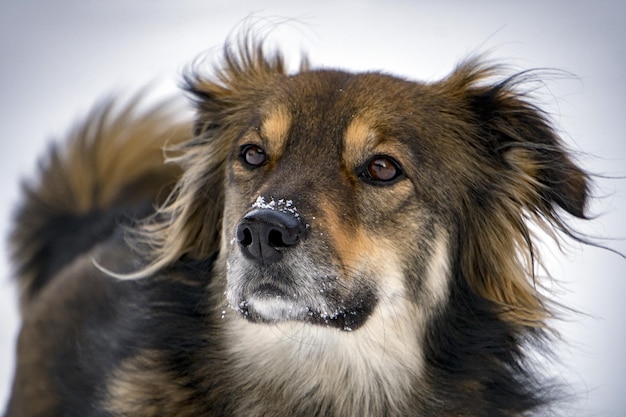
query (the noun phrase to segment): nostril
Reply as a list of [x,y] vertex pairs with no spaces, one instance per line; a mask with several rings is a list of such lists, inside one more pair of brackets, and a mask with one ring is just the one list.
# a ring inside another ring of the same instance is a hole
[[245,246],[249,246],[252,242],[252,234],[250,230],[246,228],[243,232],[244,237],[243,238],[241,241],[241,243]]
[[268,236],[268,242],[270,246],[277,247],[284,247],[289,246],[284,242],[283,238],[283,234],[280,230],[273,229],[269,231]]
[[253,239],[251,230],[247,227],[239,227],[237,230],[237,239],[239,243],[245,247],[252,245]]

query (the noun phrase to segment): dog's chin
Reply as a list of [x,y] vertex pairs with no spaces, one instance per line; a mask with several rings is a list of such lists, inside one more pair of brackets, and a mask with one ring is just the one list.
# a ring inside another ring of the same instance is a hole
[[239,312],[243,318],[252,323],[276,324],[281,322],[294,321],[316,326],[320,326],[350,332],[357,329],[366,321],[375,305],[375,298],[370,295],[367,303],[356,303],[350,306],[329,307],[326,303],[319,303],[306,304],[302,302],[302,298],[295,294],[290,295],[270,286],[263,286],[239,298],[237,302],[230,301],[231,307]]
[[258,293],[250,296],[240,303],[238,308],[246,319],[257,322],[274,323],[293,320],[300,321],[305,320],[309,312],[309,308],[300,305],[290,297],[282,295],[276,295],[272,296],[264,293]]
[[276,285],[269,283],[264,283],[253,288],[249,288],[242,294],[229,300],[232,307],[239,311],[248,320],[254,322],[276,323],[282,321],[295,320],[299,321],[306,320],[311,315],[310,308],[302,303],[302,297]]

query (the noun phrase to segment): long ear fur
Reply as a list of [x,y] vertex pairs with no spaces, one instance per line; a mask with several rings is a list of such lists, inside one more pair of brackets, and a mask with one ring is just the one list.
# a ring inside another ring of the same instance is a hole
[[460,234],[462,274],[477,293],[501,306],[502,314],[511,322],[524,326],[541,327],[551,314],[549,304],[537,287],[536,270],[540,263],[535,246],[535,239],[529,223],[533,223],[559,241],[555,230],[576,239],[581,240],[562,217],[566,213],[584,219],[589,187],[589,176],[575,164],[551,125],[547,115],[530,102],[528,96],[519,90],[520,85],[534,80],[531,72],[521,73],[494,84],[485,84],[501,69],[482,65],[479,60],[472,60],[459,67],[443,84],[457,93],[461,91],[473,125],[479,126],[472,140],[482,155],[492,159],[496,163],[477,163],[476,167],[481,170],[466,201]]
[[286,74],[284,60],[280,54],[267,55],[261,43],[254,42],[252,36],[247,34],[235,49],[227,43],[223,51],[223,61],[221,66],[213,68],[213,76],[209,78],[201,76],[196,64],[185,76],[183,88],[190,93],[197,110],[193,139],[169,150],[174,155],[167,159],[182,166],[184,174],[167,201],[158,211],[136,234],[134,241],[149,258],[147,266],[136,273],[129,275],[125,278],[135,278],[149,275],[170,264],[185,255],[197,258],[207,257],[219,248],[223,209],[225,164],[232,143],[240,132],[241,121],[237,120],[242,106],[249,106],[259,89],[274,78]]

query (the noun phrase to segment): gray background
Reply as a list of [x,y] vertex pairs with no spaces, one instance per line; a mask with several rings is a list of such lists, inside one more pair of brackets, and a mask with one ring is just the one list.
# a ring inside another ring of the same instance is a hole
[[[51,139],[59,138],[96,99],[111,92],[131,93],[150,82],[161,93],[174,92],[182,67],[203,51],[213,53],[240,22],[251,15],[261,26],[292,18],[273,32],[271,39],[278,41],[295,61],[300,50],[308,51],[313,64],[356,70],[378,69],[419,80],[435,80],[447,74],[460,59],[476,51],[490,52],[490,56],[521,69],[540,67],[558,68],[571,72],[576,77],[549,79],[538,95],[543,107],[549,110],[571,148],[582,153],[579,162],[599,176],[594,192],[598,198],[591,207],[598,220],[579,226],[584,232],[601,237],[612,248],[626,253],[625,236],[626,195],[625,130],[626,87],[624,66],[626,57],[625,2],[537,1],[512,2],[462,1],[359,1],[217,1],[181,0],[169,2],[155,0],[63,1],[0,0],[0,235],[5,236],[18,193],[18,179],[32,174],[37,160]],[[551,287],[561,301],[585,314],[570,314],[556,325],[566,340],[558,349],[561,364],[549,364],[551,372],[562,374],[580,396],[568,404],[566,415],[623,416],[626,403],[626,301],[625,260],[605,250],[572,244],[562,253],[549,243],[546,247],[549,269],[560,281]],[[14,361],[13,348],[18,322],[5,239],[1,239],[0,260],[0,407],[6,402]]]

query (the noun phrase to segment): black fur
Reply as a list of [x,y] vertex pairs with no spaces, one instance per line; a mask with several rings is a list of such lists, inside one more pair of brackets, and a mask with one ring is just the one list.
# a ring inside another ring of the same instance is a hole
[[[352,417],[369,413],[388,416],[503,417],[541,415],[559,395],[556,384],[543,380],[529,357],[529,349],[549,357],[551,306],[533,284],[536,277],[519,258],[536,260],[528,219],[574,236],[562,217],[562,210],[583,219],[589,179],[572,161],[543,113],[515,89],[526,73],[486,87],[481,84],[494,70],[471,60],[440,83],[420,84],[377,73],[357,74],[319,70],[287,75],[280,55],[265,57],[262,48],[244,44],[238,53],[226,47],[224,68],[211,79],[188,75],[185,88],[194,95],[198,113],[196,123],[172,149],[183,173],[166,171],[159,150],[169,139],[169,124],[156,117],[114,119],[106,130],[109,110],[96,114],[67,146],[112,168],[88,186],[73,191],[71,177],[92,172],[53,149],[50,164],[43,169],[40,187],[29,188],[16,218],[14,245],[22,294],[23,329],[20,336],[17,374],[6,417],[131,417],[191,416]],[[267,264],[242,255],[235,229],[263,196],[294,198],[298,216],[288,220],[307,231],[297,243],[277,247],[277,240],[263,242],[280,253]],[[364,163],[387,152],[403,174],[393,181],[363,181]],[[240,151],[248,144],[269,149],[266,165],[241,167]],[[108,199],[98,199],[111,173],[133,171],[131,179],[114,182]],[[152,140],[152,164],[142,171],[144,141]],[[282,291],[267,295],[255,287],[269,282]],[[70,202],[46,192],[54,185],[67,192]],[[162,186],[178,181],[170,196],[162,202]],[[119,142],[115,151],[99,152],[107,140]],[[88,201],[88,208],[75,209],[77,201]],[[100,134],[90,138],[90,122]]]

